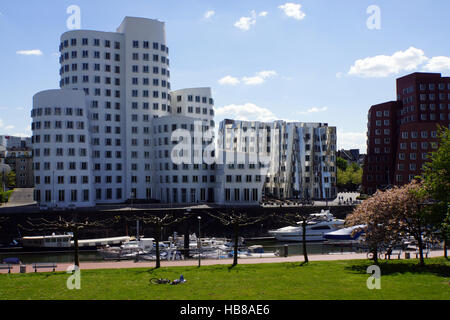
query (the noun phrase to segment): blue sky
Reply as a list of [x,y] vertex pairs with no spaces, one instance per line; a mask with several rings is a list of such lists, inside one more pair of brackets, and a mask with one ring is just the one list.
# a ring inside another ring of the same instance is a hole
[[[450,44],[448,40],[450,4],[448,0],[419,1],[415,0],[285,0],[281,1],[237,0],[137,0],[123,1],[113,0],[77,1],[53,0],[25,1],[18,0],[0,2],[0,31],[2,42],[0,59],[0,134],[30,135],[32,96],[39,91],[58,87],[59,80],[58,46],[60,35],[67,30],[66,22],[69,17],[65,10],[72,4],[81,8],[81,28],[114,32],[125,16],[136,16],[156,19],[166,22],[167,38],[170,51],[172,89],[212,86],[217,110],[217,122],[226,117],[247,120],[267,120],[282,119],[309,122],[325,122],[338,127],[338,148],[361,148],[364,153],[367,112],[371,105],[395,99],[395,79],[415,71],[433,71],[448,76],[450,72]],[[368,29],[367,21],[374,13],[366,11],[371,4],[380,9],[380,29]]]

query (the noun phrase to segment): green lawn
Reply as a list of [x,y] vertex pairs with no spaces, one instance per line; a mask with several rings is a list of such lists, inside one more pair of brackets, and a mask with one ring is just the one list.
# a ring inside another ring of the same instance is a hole
[[[227,266],[177,267],[157,269],[86,270],[81,272],[81,290],[68,290],[65,285],[69,275],[65,273],[56,273],[0,275],[0,299],[35,300],[70,300],[74,299],[101,300],[117,299],[162,300],[289,300],[314,299],[450,299],[450,263],[442,258],[426,260],[427,266],[423,269],[417,267],[417,260],[390,261],[382,264],[381,290],[369,290],[365,284],[370,275],[366,273],[366,269],[371,263],[367,261],[336,261],[312,262],[308,265],[300,267],[298,263],[247,265],[240,265],[232,269]],[[155,285],[148,283],[151,277],[177,279],[182,273],[188,282],[180,285]]]

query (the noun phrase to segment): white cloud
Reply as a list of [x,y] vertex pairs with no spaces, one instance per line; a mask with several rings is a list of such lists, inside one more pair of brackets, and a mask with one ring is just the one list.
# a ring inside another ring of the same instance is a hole
[[20,133],[13,133],[15,134],[11,134],[11,136],[16,137],[27,138],[31,136],[30,134]]
[[211,18],[215,15],[215,11],[214,10],[210,10],[208,11],[204,14],[204,18],[206,19],[210,19]]
[[367,146],[366,145],[367,135],[366,137],[366,132],[344,132],[338,129],[337,131],[337,135],[338,149],[360,149],[361,154],[362,153],[366,153]]
[[450,57],[442,56],[438,56],[430,59],[426,65],[425,64],[424,69],[427,71],[434,72],[438,72],[444,70],[450,69]]
[[399,51],[390,56],[386,55],[380,55],[358,60],[353,65],[348,73],[350,75],[354,75],[366,78],[373,77],[386,77],[393,74],[397,74],[403,71],[412,71],[425,62],[429,60],[425,55],[423,50],[411,47],[405,51]]
[[236,27],[244,31],[248,31],[249,30],[251,26],[256,24],[256,13],[253,9],[253,11],[251,11],[251,16],[249,17],[242,17],[233,25]]
[[38,49],[33,49],[35,50],[20,50],[16,52],[17,54],[22,55],[33,55],[40,56],[44,53],[42,51]]
[[230,85],[234,86],[240,83],[240,80],[236,78],[229,75],[222,78],[217,82],[222,85]]
[[4,129],[5,130],[11,130],[15,128],[15,126],[11,125],[5,125],[2,119],[0,117],[0,128]]
[[219,80],[220,85],[232,85],[234,86],[241,83],[241,82],[246,85],[258,85],[263,83],[269,78],[277,76],[276,72],[272,70],[264,70],[266,71],[261,71],[256,73],[255,76],[249,77],[246,76],[241,78],[241,80],[235,77],[233,77],[229,75]]
[[246,103],[242,105],[231,104],[220,108],[215,109],[216,116],[238,120],[249,121],[272,121],[277,120],[276,116],[273,112],[268,109],[260,107],[252,103]]
[[285,4],[278,7],[279,9],[283,10],[286,16],[299,20],[303,20],[305,18],[306,14],[303,12],[301,10],[302,5],[301,4],[291,3],[285,3]]
[[260,12],[259,15],[259,16],[264,17],[265,17],[269,14],[268,13],[267,11],[262,11],[264,12]]
[[256,85],[264,83],[266,79],[268,79],[277,75],[278,74],[274,71],[273,70],[269,71],[264,71],[258,72],[255,76],[251,77],[243,77],[242,80],[244,84],[249,85]]
[[306,111],[301,111],[297,113],[302,114],[307,114],[323,112],[327,111],[329,109],[326,107],[321,108],[317,107],[313,107],[311,108]]

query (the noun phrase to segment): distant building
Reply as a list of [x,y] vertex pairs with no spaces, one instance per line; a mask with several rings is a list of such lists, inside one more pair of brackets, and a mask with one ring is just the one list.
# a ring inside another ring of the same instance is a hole
[[360,150],[358,149],[352,149],[348,150],[342,149],[338,151],[337,152],[337,157],[339,157],[345,160],[346,160],[349,165],[353,163],[355,163],[361,166],[364,164],[365,155],[364,154],[360,154]]
[[1,135],[0,138],[0,164],[6,164],[16,175],[16,188],[30,188],[34,187],[33,158],[31,143],[31,138],[25,137],[20,137]]
[[383,189],[395,185],[407,184],[422,172],[422,167],[427,160],[429,154],[438,148],[438,125],[449,127],[450,113],[450,77],[443,77],[438,73],[414,73],[397,79],[397,101],[392,101],[372,106],[369,111],[368,118],[367,148],[368,152],[365,162],[363,178],[363,191],[371,195],[378,189]]
[[0,135],[0,149],[3,145],[3,147],[8,148],[31,148],[31,137],[20,137],[4,135]]
[[16,188],[30,188],[34,187],[33,158],[32,149],[28,148],[8,148],[6,154],[5,163],[9,165],[16,175]]
[[0,164],[4,163],[5,162],[6,154],[6,147],[1,145],[0,146]]

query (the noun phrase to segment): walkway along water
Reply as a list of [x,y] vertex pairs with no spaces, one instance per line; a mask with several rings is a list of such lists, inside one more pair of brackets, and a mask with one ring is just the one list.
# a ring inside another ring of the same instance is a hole
[[[81,270],[108,269],[149,268],[155,267],[155,262],[144,262],[122,261],[120,262],[82,262],[80,266]],[[319,254],[309,256],[309,261],[326,261],[349,260],[363,260],[367,259],[366,253],[355,253],[347,254],[329,254],[323,255]],[[303,262],[303,256],[290,256],[288,257],[266,258],[253,258],[239,259],[239,264],[251,264],[272,263]],[[193,266],[197,266],[198,264],[197,260],[187,260],[183,261],[161,261],[161,267],[172,267]],[[213,265],[225,265],[232,264],[233,260],[231,259],[223,259],[219,260],[202,260],[202,266]],[[65,272],[73,264],[64,263],[58,265],[56,269],[57,272]],[[429,258],[444,256],[442,250],[438,250],[434,251],[430,251]],[[20,273],[20,265],[15,265],[11,271],[11,273]],[[27,272],[34,272],[31,265],[27,265]],[[8,272],[0,269],[0,273],[6,273]],[[44,270],[36,272],[49,272]]]

